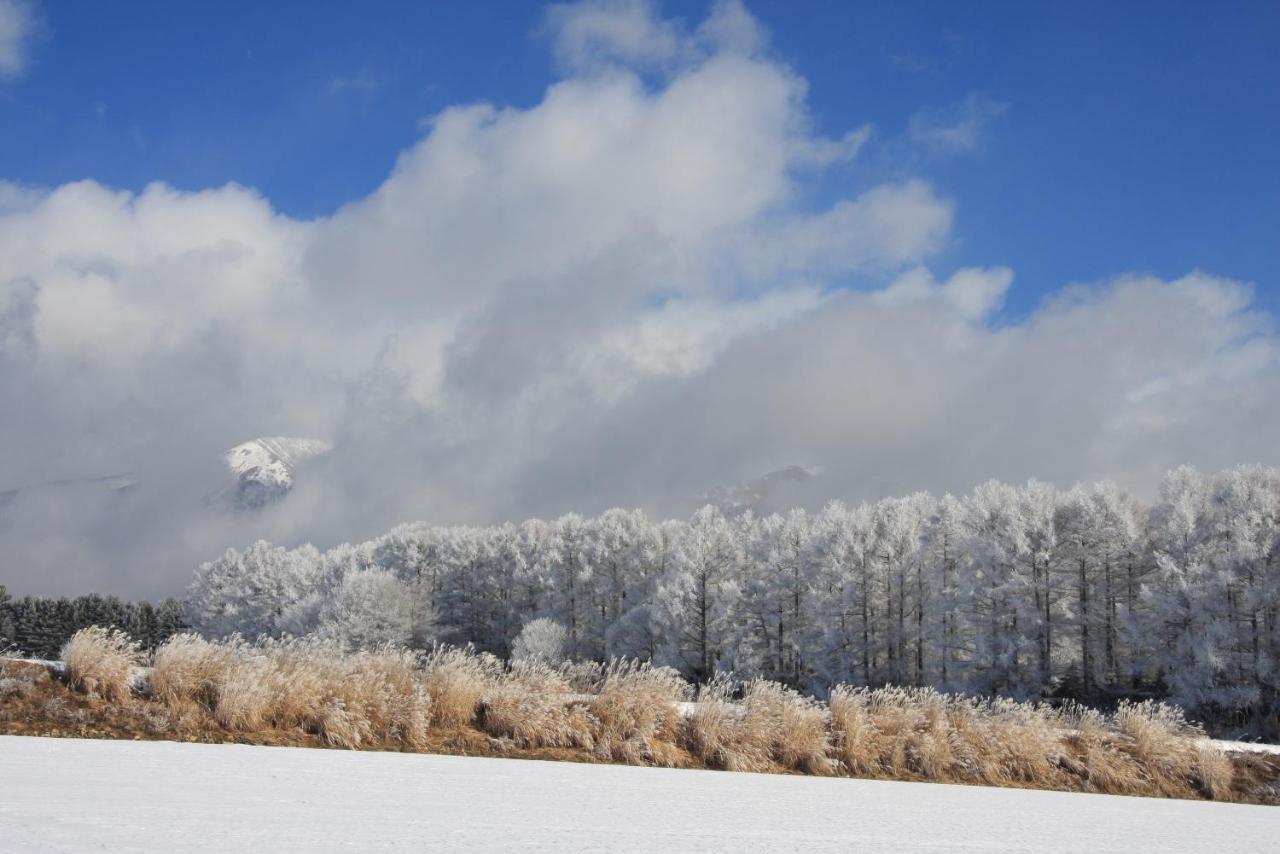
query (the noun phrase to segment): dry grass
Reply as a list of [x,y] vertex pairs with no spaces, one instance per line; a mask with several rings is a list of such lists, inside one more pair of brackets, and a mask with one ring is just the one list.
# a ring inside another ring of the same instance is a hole
[[414,654],[388,647],[347,655],[335,643],[313,639],[289,639],[252,645],[237,639],[215,644],[192,635],[178,635],[157,650],[149,680],[155,698],[178,711],[193,703],[206,708],[218,723],[229,730],[244,732],[297,727],[318,735],[334,746],[356,748],[371,743],[397,743],[413,749],[424,746],[430,721],[430,700]]
[[594,746],[594,720],[584,706],[567,700],[573,684],[563,668],[552,667],[539,659],[528,659],[512,663],[506,673],[492,684],[482,699],[480,720],[482,729],[495,738],[508,739],[520,748],[557,747],[574,747],[591,750]]
[[1106,793],[1119,793],[1135,791],[1143,785],[1141,770],[1130,754],[1121,749],[1107,717],[1092,709],[1072,705],[1064,709],[1064,721],[1071,735],[1066,739],[1072,749],[1067,752],[1063,761],[1065,769],[1079,778],[1085,790]]
[[474,722],[480,707],[481,700],[490,687],[500,679],[503,671],[501,662],[492,655],[477,653],[470,647],[461,648],[438,646],[427,657],[424,664],[426,686],[433,701],[433,721],[439,725],[449,727],[467,726]]
[[1223,801],[1235,799],[1234,785],[1236,776],[1234,765],[1228,756],[1220,749],[1211,745],[1201,744],[1197,750],[1196,765],[1197,782],[1203,795],[1213,800]]
[[1204,735],[1202,730],[1189,724],[1180,710],[1173,707],[1148,701],[1138,704],[1122,703],[1113,717],[1116,730],[1122,737],[1122,745],[1141,768],[1147,780],[1160,794],[1170,797],[1192,797],[1198,789],[1208,794],[1213,787],[1202,785],[1201,772],[1213,766],[1211,757],[1203,755],[1200,740]]
[[133,673],[143,660],[139,645],[120,630],[93,626],[76,632],[61,649],[61,658],[65,665],[68,683],[75,689],[90,695],[96,695],[112,702],[124,702],[131,696]]
[[179,634],[171,637],[155,651],[149,676],[149,685],[154,696],[167,705],[176,706],[190,702],[211,707],[216,704],[223,682],[239,652],[239,643],[213,643],[193,634]]
[[1064,753],[1062,720],[1052,708],[1002,699],[984,702],[969,719],[986,726],[975,726],[976,733],[984,740],[970,743],[975,749],[984,743],[994,756],[994,761],[987,773],[992,774],[997,784],[1009,784],[1048,788],[1056,787]]
[[727,676],[717,675],[712,681],[700,686],[692,714],[685,720],[682,735],[682,742],[690,753],[710,767],[736,771],[768,771],[769,762],[766,749],[745,724],[745,709],[732,701],[735,685]]
[[1156,703],[1123,704],[1112,716],[1074,705],[1059,709],[1008,700],[982,700],[939,694],[927,689],[866,689],[841,687],[833,691],[830,703],[835,757],[850,774],[883,778],[916,779],[1171,797],[1229,799],[1233,790],[1234,765],[1221,751],[1203,742],[1203,732],[1187,723],[1179,710]]
[[731,702],[736,686],[731,680],[719,675],[701,689],[693,712],[686,722],[683,735],[687,749],[710,766],[728,770],[751,771],[789,770],[812,774],[828,774],[835,770],[836,764],[831,757],[830,714],[826,705],[773,682],[757,679],[746,684],[742,704]]
[[334,747],[518,755],[681,767],[698,766],[743,771],[783,771],[1217,800],[1280,801],[1280,759],[1222,753],[1174,708],[1150,703],[1123,705],[1112,715],[1073,705],[1058,708],[1005,700],[981,700],[920,689],[836,687],[826,704],[764,679],[740,685],[723,675],[702,686],[689,714],[678,711],[691,689],[674,670],[631,661],[554,667],[536,660],[505,665],[470,648],[437,648],[425,656],[388,646],[351,654],[329,641],[314,639],[209,642],[193,635],[177,635],[157,650],[143,695],[131,701],[131,681],[141,661],[135,644],[116,630],[88,629],[75,635],[64,649],[66,689],[38,667],[27,671],[0,664],[0,725],[36,733],[53,720],[61,731],[92,735],[121,731],[157,737],[326,745]]
[[746,737],[766,751],[771,760],[787,769],[818,775],[832,773],[835,765],[830,757],[829,712],[826,705],[776,683],[757,679],[747,685],[745,701],[745,712],[742,722]]
[[771,771],[779,768],[817,774],[830,773],[835,766],[829,757],[828,712],[824,705],[775,683],[764,680],[753,680],[745,686],[745,698],[741,704],[731,701],[737,687],[728,677],[718,676],[700,690],[696,704],[684,727],[683,740],[689,752],[712,767],[738,771]]
[[688,697],[689,687],[674,669],[656,667],[636,661],[615,660],[604,670],[598,688],[587,709],[595,721],[595,751],[598,756],[629,764],[675,767],[684,764],[683,755],[677,746],[679,723],[678,703]]

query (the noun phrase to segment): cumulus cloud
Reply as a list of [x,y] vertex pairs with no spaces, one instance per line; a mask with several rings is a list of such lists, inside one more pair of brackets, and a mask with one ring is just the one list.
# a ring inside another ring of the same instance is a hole
[[28,65],[30,41],[34,31],[35,18],[32,4],[26,0],[0,0],[0,78],[12,78],[21,75]]
[[676,22],[660,19],[653,3],[648,0],[610,0],[590,5],[574,4],[555,4],[548,10],[547,24],[554,36],[556,54],[560,60],[575,69],[588,69],[599,64],[619,61],[629,64],[666,64],[676,59],[684,46]]
[[690,32],[683,21],[662,18],[653,0],[595,0],[591,2],[553,4],[548,10],[545,21],[551,35],[556,56],[565,67],[577,73],[598,73],[619,67],[637,70],[668,72],[687,67],[716,54],[754,55],[767,45],[767,33],[738,0],[715,0],[706,19]]
[[[375,192],[313,222],[289,219],[253,190],[233,185],[192,193],[154,184],[135,194],[84,181],[38,192],[0,183],[0,399],[11,402],[0,424],[0,581],[21,592],[107,590],[146,595],[178,591],[197,562],[262,536],[288,543],[368,538],[405,519],[480,523],[620,504],[683,514],[706,489],[794,462],[822,466],[811,497],[855,500],[917,488],[962,490],[989,476],[1063,480],[1111,475],[1147,488],[1165,466],[1188,460],[1210,467],[1273,455],[1264,425],[1275,422],[1280,368],[1274,318],[1255,308],[1248,287],[1198,272],[1172,282],[1132,277],[1067,288],[1024,319],[1005,323],[999,310],[1015,274],[1006,268],[933,269],[951,239],[956,206],[920,177],[839,194],[839,173],[870,137],[863,127],[827,139],[812,130],[803,78],[769,53],[767,35],[738,3],[720,3],[701,24],[661,20],[650,3],[602,2],[558,7],[549,14],[550,38],[567,70],[532,108],[461,104],[434,116]],[[286,500],[251,516],[220,513],[203,500],[220,482],[219,453],[251,437],[310,436],[333,441],[335,452],[305,471]],[[104,489],[75,479],[124,474],[132,487]]]

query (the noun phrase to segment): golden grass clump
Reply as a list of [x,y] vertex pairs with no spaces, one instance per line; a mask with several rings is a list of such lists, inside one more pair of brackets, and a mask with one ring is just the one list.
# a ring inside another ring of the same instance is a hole
[[828,730],[830,716],[827,705],[775,682],[755,678],[746,688],[745,709],[742,724],[745,736],[755,744],[763,746],[771,759],[787,769],[818,775],[831,773],[834,765],[828,755],[831,745]]
[[1049,707],[1006,699],[996,699],[979,704],[974,718],[985,723],[985,738],[993,765],[986,773],[995,775],[991,781],[1000,784],[1022,784],[1048,788],[1058,776],[1063,753],[1061,717]]
[[597,756],[625,763],[671,767],[680,764],[680,753],[676,746],[679,732],[678,704],[688,696],[689,686],[674,669],[628,660],[614,660],[604,669],[598,691],[587,707],[595,722],[595,749]]
[[1222,801],[1235,800],[1234,786],[1235,780],[1235,766],[1224,751],[1210,744],[1201,744],[1197,749],[1197,757],[1196,772],[1201,793],[1214,800]]
[[734,684],[726,675],[717,674],[712,680],[700,686],[692,713],[683,721],[682,742],[688,751],[708,766],[725,770],[752,771],[766,771],[769,765],[767,749],[743,736],[748,735],[743,724],[745,710],[733,702]]
[[726,677],[718,675],[700,690],[693,712],[684,723],[684,743],[690,752],[712,767],[741,771],[770,771],[778,766],[811,774],[827,774],[835,769],[828,755],[831,745],[828,729],[829,713],[825,705],[774,682],[756,678],[746,685],[742,704],[731,702],[736,685]]
[[421,678],[419,656],[409,651],[386,645],[356,656],[352,686],[357,689],[356,696],[375,731],[383,733],[387,739],[400,743],[412,749],[420,749],[426,746],[431,719],[431,697]]
[[506,673],[492,684],[481,700],[480,726],[490,736],[509,739],[521,748],[560,747],[575,747],[589,749],[594,747],[594,720],[583,704],[570,701],[572,685],[563,667],[553,667],[537,658],[512,663]]
[[259,731],[277,723],[280,691],[272,659],[262,650],[245,645],[228,647],[233,654],[227,662],[227,667],[208,706],[217,722],[228,729],[245,732]]
[[1114,728],[1121,737],[1121,745],[1139,764],[1150,782],[1160,794],[1173,797],[1184,797],[1195,788],[1201,763],[1197,740],[1203,737],[1203,731],[1187,722],[1181,710],[1165,704],[1148,701],[1132,703],[1126,701],[1121,703],[1113,717]]
[[930,779],[945,779],[958,763],[963,744],[953,725],[953,718],[964,715],[964,709],[951,698],[925,689],[883,688],[873,690],[837,685],[830,698],[834,754],[850,773],[862,776],[920,776]]
[[833,738],[833,752],[849,772],[858,776],[876,776],[886,770],[881,762],[886,740],[872,714],[871,705],[872,698],[870,689],[839,685],[832,690],[829,700]]
[[1102,793],[1119,793],[1144,791],[1144,777],[1136,760],[1127,752],[1120,749],[1108,718],[1098,711],[1072,703],[1064,707],[1063,718],[1068,734],[1065,741],[1072,749],[1064,752],[1063,763],[1065,768],[1081,780],[1086,790]]
[[479,710],[481,700],[490,687],[503,675],[502,664],[498,659],[488,653],[477,653],[471,646],[461,647],[436,646],[424,661],[425,683],[433,704],[433,722],[446,727],[462,727],[473,723]]
[[223,683],[243,644],[237,639],[228,643],[214,643],[194,634],[184,633],[171,636],[154,653],[148,681],[153,696],[170,707],[177,707],[187,703],[196,703],[211,708],[215,705]]
[[71,687],[88,695],[95,695],[112,702],[124,702],[130,697],[134,670],[142,664],[142,655],[137,644],[122,630],[93,626],[76,632],[61,649],[61,658],[65,667],[66,678]]

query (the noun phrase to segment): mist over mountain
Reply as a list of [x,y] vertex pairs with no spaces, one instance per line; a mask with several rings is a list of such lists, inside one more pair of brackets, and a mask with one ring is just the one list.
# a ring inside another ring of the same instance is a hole
[[756,514],[778,512],[798,507],[813,508],[821,499],[821,486],[813,482],[820,477],[819,469],[790,465],[734,485],[717,487],[704,494],[700,503],[710,504],[728,516],[735,516],[745,512],[751,512]]
[[331,451],[331,445],[321,440],[290,437],[272,437],[252,440],[228,450],[224,456],[232,482],[211,494],[208,499],[210,504],[233,510],[252,511],[282,499],[292,490],[299,468]]

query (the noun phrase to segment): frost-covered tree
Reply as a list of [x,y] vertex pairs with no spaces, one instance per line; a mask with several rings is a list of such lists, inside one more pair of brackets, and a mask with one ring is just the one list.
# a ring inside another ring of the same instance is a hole
[[212,637],[224,637],[237,633],[247,637],[263,635],[276,637],[309,628],[307,615],[313,610],[326,567],[319,552],[311,546],[288,550],[260,540],[244,552],[229,550],[220,558],[200,566],[189,590],[185,620],[195,630]]
[[1167,684],[1172,698],[1191,708],[1210,706],[1250,710],[1259,728],[1274,726],[1277,712],[1277,574],[1280,570],[1280,471],[1249,465],[1209,478],[1186,466],[1172,471],[1163,481],[1160,503],[1152,510],[1150,532],[1157,570],[1142,587],[1143,608],[1137,619],[1153,642],[1148,646],[1148,662]]
[[532,620],[525,624],[513,642],[511,654],[512,659],[517,662],[536,661],[552,664],[557,664],[566,660],[569,647],[568,634],[564,626],[553,620],[544,617]]
[[785,515],[776,514],[760,519],[745,514],[738,522],[738,536],[744,545],[744,557],[739,585],[741,595],[737,604],[739,637],[735,641],[737,666],[798,687],[807,680],[814,665],[813,655],[816,637],[814,587],[817,581],[818,566],[810,551],[810,523],[808,515],[802,510],[795,510]]
[[411,646],[415,633],[428,634],[421,622],[422,614],[417,612],[405,582],[387,569],[374,567],[344,573],[328,596],[318,615],[318,634],[335,639],[346,647],[359,649],[388,644]]
[[1029,586],[1032,598],[1030,611],[1024,617],[1024,629],[1032,638],[1036,652],[1036,681],[1043,690],[1049,688],[1054,682],[1053,658],[1055,635],[1055,623],[1059,622],[1060,596],[1053,572],[1053,559],[1057,549],[1057,535],[1056,516],[1059,499],[1058,491],[1050,484],[1032,480],[1017,491],[1018,523],[1021,529],[1018,539],[1020,560],[1023,565],[1022,575]]
[[934,590],[931,606],[921,628],[931,653],[926,660],[923,682],[949,692],[958,687],[963,679],[966,658],[964,641],[966,626],[963,615],[969,612],[971,605],[971,590],[961,583],[961,568],[966,552],[965,508],[961,501],[948,493],[938,501],[924,533],[923,560]]
[[666,641],[662,656],[664,662],[678,667],[700,680],[709,678],[717,667],[735,664],[735,650],[729,645],[735,630],[733,619],[740,592],[738,580],[741,545],[734,526],[714,507],[708,506],[696,512],[685,528],[666,571],[658,583],[654,606],[656,620]]

